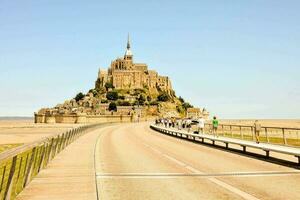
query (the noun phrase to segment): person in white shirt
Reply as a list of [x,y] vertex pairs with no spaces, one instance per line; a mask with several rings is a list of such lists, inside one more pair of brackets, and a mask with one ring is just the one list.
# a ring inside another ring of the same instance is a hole
[[200,117],[198,120],[198,132],[203,134],[205,125],[205,119],[204,121],[203,117]]
[[181,130],[182,126],[182,121],[183,120],[179,119],[177,121],[178,126],[178,130]]
[[188,132],[190,132],[191,126],[192,121],[191,120],[189,117],[186,121],[186,125],[188,129]]

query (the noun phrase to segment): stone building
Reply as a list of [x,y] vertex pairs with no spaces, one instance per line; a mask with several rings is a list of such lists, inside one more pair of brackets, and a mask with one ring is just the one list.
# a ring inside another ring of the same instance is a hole
[[186,113],[186,117],[189,118],[196,119],[200,117],[203,117],[204,119],[208,119],[209,115],[209,111],[208,113],[205,109],[195,108],[188,108]]
[[168,92],[172,90],[171,82],[168,76],[160,76],[156,71],[152,70],[148,70],[148,65],[144,63],[134,63],[133,58],[133,54],[132,54],[130,42],[128,36],[127,47],[123,58],[117,58],[116,60],[112,61],[110,67],[106,70],[99,70],[98,77],[100,81],[100,85],[103,86],[108,82],[113,84],[116,89],[130,89],[147,88],[150,90],[160,90]]

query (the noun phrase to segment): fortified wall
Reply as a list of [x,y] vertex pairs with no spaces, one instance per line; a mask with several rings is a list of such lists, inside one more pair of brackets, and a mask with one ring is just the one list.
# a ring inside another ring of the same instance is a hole
[[141,117],[134,115],[129,115],[131,116],[125,115],[92,115],[80,114],[60,115],[58,114],[54,115],[40,114],[36,113],[34,115],[35,123],[47,123],[51,124],[56,123],[64,123],[71,124],[76,123],[81,124],[90,123],[94,123],[115,122],[135,122],[152,120],[152,118],[150,117],[145,116]]

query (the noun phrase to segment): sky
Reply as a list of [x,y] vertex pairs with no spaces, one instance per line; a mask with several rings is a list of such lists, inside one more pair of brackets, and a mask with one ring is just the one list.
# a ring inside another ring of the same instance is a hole
[[99,68],[104,69],[108,68],[112,60],[123,55],[126,47],[127,34],[130,33],[134,61],[147,63],[150,69],[157,70],[160,74],[170,76],[175,93],[199,108],[204,108],[220,118],[300,118],[300,0],[208,0],[149,0],[145,1],[131,0],[121,1],[81,0],[0,0],[0,116],[33,116],[34,112],[43,107],[51,107],[73,97],[79,92],[86,92],[93,87]]

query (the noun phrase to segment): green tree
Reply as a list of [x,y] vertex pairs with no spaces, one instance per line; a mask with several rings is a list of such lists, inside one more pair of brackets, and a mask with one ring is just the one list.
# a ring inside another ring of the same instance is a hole
[[139,96],[137,100],[139,104],[140,105],[144,105],[146,100],[145,96],[143,94],[139,95]]
[[158,102],[159,101],[165,102],[170,100],[170,97],[166,92],[162,92],[162,94],[161,92],[157,98]]
[[157,101],[152,101],[151,100],[150,105],[154,105],[152,106],[156,105],[155,106],[159,104]]
[[110,82],[106,82],[104,86],[108,92],[109,87],[110,88],[112,88],[113,90],[114,87],[112,83]]
[[182,105],[178,105],[180,106],[176,106],[177,111],[181,114],[185,113],[185,111],[186,111]]
[[91,89],[90,88],[89,93],[92,93],[95,98],[98,94],[98,91],[95,89]]
[[106,99],[101,99],[101,103],[108,103],[108,100]]
[[120,106],[131,106],[130,102],[126,101],[119,101],[116,103]]
[[192,108],[193,107],[190,103],[186,102],[182,104],[182,106],[186,111],[188,108]]
[[151,96],[147,96],[147,100],[149,103],[152,99]]
[[100,78],[98,78],[95,83],[95,89],[98,89],[102,87],[102,82]]
[[82,99],[83,99],[85,95],[81,92],[77,94],[75,98],[76,102],[77,102]]
[[108,100],[117,100],[118,98],[118,92],[114,91],[109,91],[111,92],[107,92],[106,97]]
[[179,101],[182,103],[186,102],[185,101],[180,95],[179,97]]
[[117,111],[117,106],[115,102],[111,102],[109,105],[109,106],[108,110],[111,111]]

